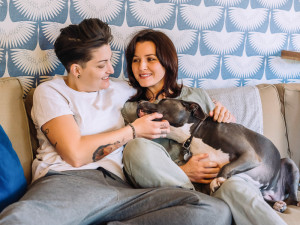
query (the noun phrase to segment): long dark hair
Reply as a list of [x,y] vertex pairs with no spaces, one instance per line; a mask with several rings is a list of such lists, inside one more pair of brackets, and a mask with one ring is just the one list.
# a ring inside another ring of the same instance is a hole
[[95,49],[110,43],[113,37],[112,36],[110,28],[107,24],[96,18],[84,19],[79,25],[73,24],[61,29],[61,32],[54,44],[54,49],[56,54],[58,58],[62,63],[68,72],[70,72],[70,66],[75,63],[81,64],[83,67],[92,57],[91,52]]
[[139,32],[134,36],[128,45],[125,54],[127,62],[127,72],[129,80],[131,86],[137,90],[137,93],[129,99],[129,101],[148,100],[146,96],[147,87],[141,87],[138,82],[135,78],[132,69],[132,63],[137,43],[140,42],[150,41],[154,43],[156,47],[156,54],[158,59],[161,64],[165,69],[164,84],[163,89],[154,97],[157,98],[160,94],[164,93],[166,97],[174,98],[180,95],[182,87],[182,85],[178,85],[177,81],[178,75],[178,59],[176,49],[172,41],[167,35],[162,32],[150,29],[146,29]]

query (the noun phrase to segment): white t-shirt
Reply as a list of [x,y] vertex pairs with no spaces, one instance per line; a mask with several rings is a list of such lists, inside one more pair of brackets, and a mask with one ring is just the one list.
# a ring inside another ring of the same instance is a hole
[[34,94],[33,99],[32,118],[36,128],[40,147],[37,151],[37,154],[32,166],[33,170],[33,181],[45,175],[49,169],[59,171],[85,169],[96,169],[100,166],[112,172],[124,180],[124,175],[122,171],[122,153],[123,147],[121,147],[102,159],[96,162],[90,163],[78,168],[73,167],[61,158],[41,130],[41,126],[52,119],[64,115],[73,115],[82,135],[87,135],[111,131],[124,127],[124,121],[121,113],[121,109],[130,96],[134,94],[135,90],[126,83],[128,82],[111,78],[109,88],[95,92],[79,92],[72,89],[66,85],[62,76],[56,76],[50,81],[44,82],[37,87]]

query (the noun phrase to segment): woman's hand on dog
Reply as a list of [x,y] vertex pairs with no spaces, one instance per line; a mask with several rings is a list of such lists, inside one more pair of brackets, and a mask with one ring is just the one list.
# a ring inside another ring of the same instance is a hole
[[215,107],[212,112],[211,110],[208,116],[213,117],[213,120],[218,122],[221,123],[221,122],[226,123],[234,123],[236,122],[236,118],[230,113],[228,109],[219,102],[214,100]]
[[189,161],[184,165],[179,167],[186,173],[186,174],[192,182],[207,184],[211,183],[211,182],[217,175],[220,170],[220,169],[217,163],[212,161],[202,160],[208,158],[208,154],[199,154],[191,157]]
[[[148,114],[143,116],[143,117],[137,119],[131,124],[134,126],[136,133],[136,137],[141,137],[149,139],[164,138],[165,138],[170,131],[170,125],[168,121],[167,120],[163,120],[159,121],[163,116],[162,114],[156,113],[151,113],[153,114]],[[156,120],[158,121],[153,121]]]

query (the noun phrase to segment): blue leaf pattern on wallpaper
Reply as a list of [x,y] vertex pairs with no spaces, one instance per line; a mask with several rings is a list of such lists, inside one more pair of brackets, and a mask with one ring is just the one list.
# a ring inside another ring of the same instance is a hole
[[100,0],[102,1],[96,0],[73,0],[73,4],[76,11],[82,19],[95,17],[107,22],[111,22],[117,19],[120,13],[121,13],[124,6],[124,1],[118,0]]
[[231,7],[236,6],[234,7],[239,7],[243,8],[244,6],[248,4],[249,0],[219,0],[205,0],[205,5],[209,6],[212,5],[219,5],[225,7]]
[[265,32],[268,26],[268,14],[269,10],[264,8],[252,9],[249,4],[246,9],[234,7],[230,7],[228,10],[228,16],[226,22],[226,28],[228,32],[242,31],[247,32],[252,31],[261,32]]
[[0,48],[0,77],[3,77],[5,73],[6,65],[6,61],[4,55],[4,49]]
[[167,34],[173,41],[177,51],[179,60],[179,81],[188,86],[208,88],[214,88],[249,85],[253,85],[261,83],[300,82],[300,61],[286,60],[280,57],[281,50],[287,50],[300,51],[300,0],[294,0],[100,0],[0,0],[0,77],[19,77],[24,89],[25,93],[38,84],[50,79],[55,74],[65,75],[65,69],[54,54],[53,45],[61,29],[71,24],[78,23],[87,18],[96,17],[108,23],[111,27],[114,38],[111,44],[113,54],[112,63],[115,69],[114,77],[126,78],[126,64],[124,56],[124,51],[131,37],[140,30],[146,28],[151,28],[159,30]]
[[177,53],[182,53],[189,54],[192,50],[197,48],[198,41],[197,40],[198,32],[194,30],[179,30],[177,26],[173,26],[175,27],[171,30],[165,29],[156,29],[163,32],[168,35],[174,44],[176,49]]
[[290,10],[292,5],[293,1],[289,0],[252,0],[251,3],[253,8],[261,8],[276,9]]
[[53,49],[47,50],[41,50],[40,46],[37,44],[36,48],[33,51],[25,49],[13,49],[11,55],[12,60],[14,64],[17,67],[23,72],[26,74],[30,74],[34,75],[39,74],[46,74],[55,69],[59,63],[59,62],[55,54]]
[[[130,1],[129,4],[129,13],[127,14],[128,18],[128,25],[131,26],[141,25],[153,28],[154,27],[169,27],[170,29],[173,27],[175,10],[174,5],[170,3],[163,3],[157,4],[153,1],[155,0],[150,0],[149,2],[145,1]],[[173,23],[169,24],[167,23],[172,20]]]
[[63,10],[64,4],[64,0],[29,0],[31,1],[25,0],[12,0],[13,4],[18,12],[26,18],[30,20],[38,21],[43,20],[41,21],[52,19],[58,15]]
[[274,31],[275,33],[277,29],[278,30],[282,32],[291,33],[295,33],[300,31],[300,12],[296,12],[293,7],[290,11],[280,10],[273,10],[272,17],[273,15],[272,23],[271,23],[274,27]]
[[3,20],[5,21],[0,22],[0,46],[7,49],[8,48],[20,47],[27,43],[34,35],[35,32],[36,34],[36,27],[35,22],[29,21],[12,22],[9,16],[9,14],[7,14],[8,16]]
[[292,34],[291,38],[291,42],[292,48],[293,50],[298,51],[300,52],[300,34]]
[[182,20],[178,23],[180,24],[180,29],[186,29],[187,27],[192,29],[203,30],[216,30],[220,31],[222,28],[223,22],[224,8],[220,6],[215,6],[205,7],[203,0],[202,2],[199,6],[187,5],[183,5],[179,7],[180,20]]

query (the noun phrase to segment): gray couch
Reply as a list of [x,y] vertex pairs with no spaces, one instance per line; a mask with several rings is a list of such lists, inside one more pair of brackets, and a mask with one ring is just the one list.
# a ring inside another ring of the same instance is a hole
[[[263,121],[263,134],[267,137],[272,140],[279,150],[282,157],[291,157],[299,167],[300,163],[300,90],[300,84],[278,84],[276,85],[263,84],[256,86],[258,87],[262,105]],[[18,155],[24,170],[27,181],[31,183],[31,164],[38,145],[35,135],[35,130],[28,116],[32,103],[32,91],[29,93],[24,102],[22,86],[18,78],[0,78],[0,122],[10,139]],[[300,207],[293,206],[289,206],[285,213],[280,214],[285,221],[289,224],[299,224],[300,218]],[[244,104],[252,104],[246,102]]]

